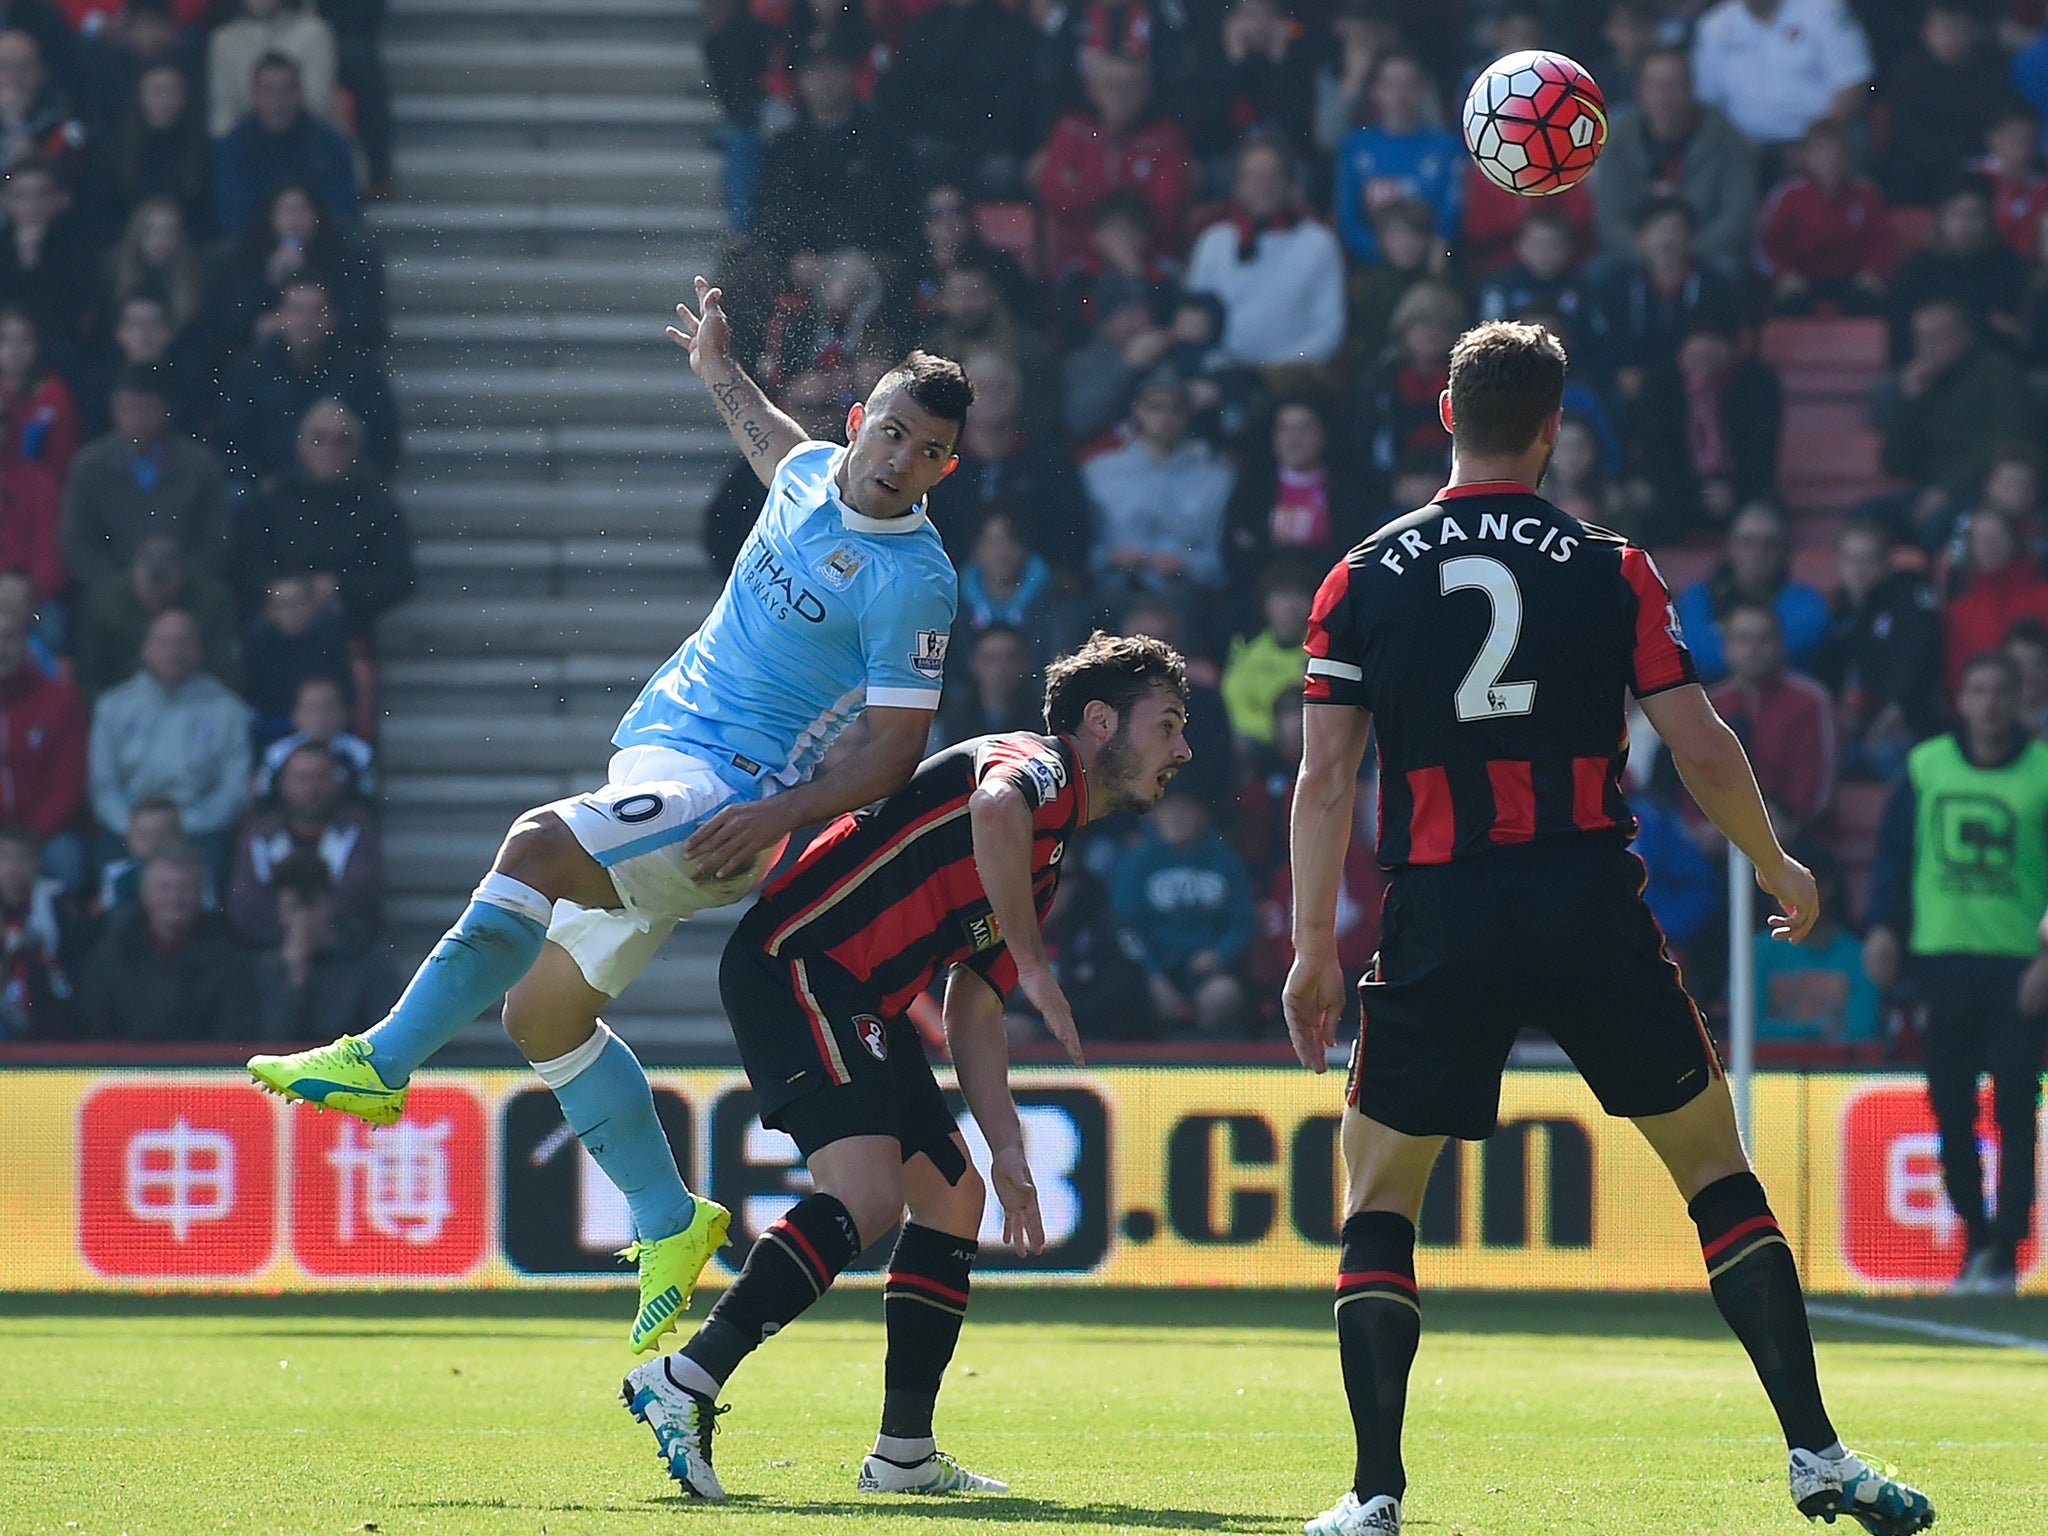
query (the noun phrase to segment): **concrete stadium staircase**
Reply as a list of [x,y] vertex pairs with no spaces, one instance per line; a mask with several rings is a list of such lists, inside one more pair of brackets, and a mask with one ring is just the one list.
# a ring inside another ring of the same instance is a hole
[[[705,85],[695,0],[393,0],[386,35],[397,128],[396,196],[369,215],[389,264],[393,383],[406,424],[400,490],[418,545],[421,592],[381,626],[388,913],[395,952],[410,967],[453,918],[512,818],[524,808],[601,781],[615,722],[648,673],[701,619],[717,590],[697,543],[702,510],[730,454],[725,432],[662,328],[695,272],[709,271],[723,234],[713,102]],[[639,1044],[684,1057],[731,1050],[714,984],[722,926],[715,921],[676,939],[617,1008]],[[480,1025],[464,1043],[482,1050],[503,1037]]]

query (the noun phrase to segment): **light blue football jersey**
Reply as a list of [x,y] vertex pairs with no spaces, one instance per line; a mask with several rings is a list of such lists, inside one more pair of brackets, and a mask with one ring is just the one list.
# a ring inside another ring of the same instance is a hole
[[739,552],[732,574],[707,619],[650,681],[622,719],[612,741],[620,748],[658,744],[693,751],[736,787],[756,790],[796,784],[809,776],[832,742],[865,705],[936,709],[956,602],[956,574],[922,507],[900,519],[874,519],[855,512],[842,501],[833,480],[846,449],[827,442],[809,442],[792,451],[777,468],[759,517]]

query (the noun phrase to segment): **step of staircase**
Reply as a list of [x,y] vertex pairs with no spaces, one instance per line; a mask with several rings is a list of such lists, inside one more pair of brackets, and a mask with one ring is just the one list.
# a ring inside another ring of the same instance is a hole
[[[420,590],[379,627],[388,935],[401,963],[416,963],[456,916],[518,814],[602,782],[619,716],[677,644],[701,622],[719,588],[698,543],[705,504],[734,461],[729,437],[663,330],[696,273],[715,270],[725,238],[716,127],[693,0],[392,0],[386,36],[397,139],[396,198],[369,210],[386,261],[393,337],[388,360],[406,426],[400,497],[413,532]],[[607,1017],[628,1027],[638,1049],[731,1061],[731,1038],[717,1004],[716,957],[736,913],[688,924]],[[511,1059],[502,1032],[480,1022],[454,1048],[476,1060]]]
[[477,152],[527,148],[589,148],[595,146],[673,146],[689,137],[700,141],[723,121],[717,103],[705,93],[669,91],[643,96],[525,92],[467,95],[402,95],[393,102],[394,124],[408,146],[420,149],[464,149]]
[[710,271],[725,236],[723,212],[690,207],[674,208],[617,203],[514,201],[500,203],[397,201],[374,205],[368,217],[383,250],[390,254],[604,256],[643,254]]
[[716,409],[700,382],[672,356],[665,359],[649,345],[651,367],[557,367],[533,364],[450,367],[402,367],[393,371],[392,385],[404,404],[408,423],[418,427],[500,426],[528,423],[541,416],[566,425],[599,425],[644,419],[717,427]]
[[683,145],[670,149],[628,148],[408,148],[401,144],[394,157],[396,175],[410,198],[503,202],[522,197],[567,201],[675,203],[702,206],[714,205],[720,196],[721,165],[715,152]]
[[703,90],[706,69],[703,51],[696,42],[666,39],[636,44],[603,39],[542,42],[523,40],[443,38],[412,40],[401,37],[386,45],[387,69],[394,92],[401,94],[462,91],[497,95],[549,92],[579,93],[615,90],[641,95]]
[[[471,596],[416,597],[386,617],[378,634],[385,655],[522,656],[565,656],[581,651],[671,650],[703,621],[713,596],[701,590],[693,594],[524,597],[513,600]],[[438,722],[392,722],[386,728],[432,726]]]
[[421,478],[417,472],[402,488],[402,503],[415,538],[587,537],[602,541],[668,537],[695,540],[702,526],[704,506],[715,486],[696,465],[684,460],[665,476],[651,473],[632,484],[605,478],[554,480],[535,478],[497,479],[445,468],[440,478]]
[[503,598],[649,595],[699,597],[706,588],[707,563],[699,539],[483,538],[473,537],[421,540],[414,551],[420,597],[468,596]]

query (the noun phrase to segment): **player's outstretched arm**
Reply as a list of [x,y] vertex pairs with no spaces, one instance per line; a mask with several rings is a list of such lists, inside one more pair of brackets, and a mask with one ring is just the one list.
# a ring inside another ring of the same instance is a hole
[[1327,1057],[1344,1004],[1344,982],[1336,947],[1336,908],[1342,869],[1349,850],[1357,777],[1370,732],[1371,712],[1352,706],[1311,704],[1304,709],[1304,747],[1290,819],[1290,858],[1293,892],[1292,942],[1296,953],[1283,989],[1283,1010],[1292,1043],[1302,1064],[1318,1074],[1327,1070]]
[[1783,912],[1768,919],[1773,936],[1793,942],[1803,939],[1819,915],[1817,889],[1812,873],[1785,852],[1773,827],[1745,750],[1696,683],[1651,694],[1640,701],[1653,727],[1669,749],[1684,784],[1712,823],[1754,863],[1758,885],[1779,902]]
[[846,732],[846,737],[861,736],[853,748],[809,781],[761,800],[729,802],[684,843],[685,855],[702,869],[724,877],[738,874],[758,854],[798,828],[813,825],[894,794],[907,783],[922,758],[934,711],[870,705]]
[[977,787],[970,800],[970,819],[976,868],[1009,952],[1018,969],[1018,984],[1075,1065],[1083,1064],[1083,1051],[1071,1009],[1051,969],[1032,895],[1033,814],[1023,794],[1011,785],[999,780]]
[[730,332],[722,307],[722,292],[700,275],[695,280],[697,310],[682,302],[676,306],[676,323],[667,329],[668,338],[688,353],[691,369],[705,382],[734,439],[763,485],[771,483],[776,469],[791,450],[809,439],[803,428],[771,402],[759,386],[730,355]]
[[1043,1250],[1045,1240],[1035,1187],[1025,1154],[1020,1118],[1008,1082],[1008,1054],[1001,999],[982,977],[964,966],[954,968],[947,981],[943,1017],[957,1082],[991,1152],[991,1178],[1004,1212],[1004,1241],[1018,1252],[1029,1254]]

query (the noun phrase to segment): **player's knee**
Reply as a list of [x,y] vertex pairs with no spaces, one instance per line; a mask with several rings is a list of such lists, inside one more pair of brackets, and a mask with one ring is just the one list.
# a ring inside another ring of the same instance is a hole
[[544,891],[560,883],[563,865],[580,847],[561,819],[549,809],[535,809],[525,813],[513,824],[502,845],[496,863],[497,871]]
[[985,1182],[970,1163],[958,1180],[951,1186],[940,1184],[937,1191],[920,1202],[925,1209],[913,1209],[912,1216],[919,1224],[969,1237],[978,1231],[987,1193]]
[[835,1181],[834,1186],[824,1191],[840,1201],[854,1221],[864,1246],[873,1243],[899,1221],[904,1209],[904,1196],[900,1170],[887,1173],[874,1170],[854,1179]]

